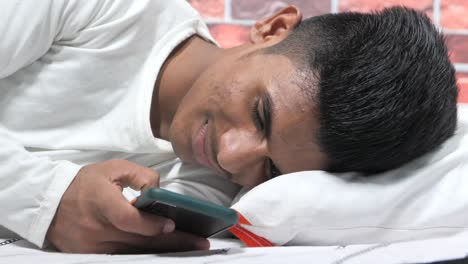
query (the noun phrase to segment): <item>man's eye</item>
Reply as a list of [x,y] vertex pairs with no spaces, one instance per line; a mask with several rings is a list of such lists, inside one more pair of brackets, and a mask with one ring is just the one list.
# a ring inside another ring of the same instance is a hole
[[271,159],[269,159],[269,166],[270,174],[270,178],[273,178],[281,175],[281,174],[280,170],[276,167]]
[[259,130],[264,131],[265,127],[264,121],[263,120],[260,114],[259,107],[260,102],[259,98],[257,98],[254,104],[254,106],[252,110],[252,117],[256,126]]

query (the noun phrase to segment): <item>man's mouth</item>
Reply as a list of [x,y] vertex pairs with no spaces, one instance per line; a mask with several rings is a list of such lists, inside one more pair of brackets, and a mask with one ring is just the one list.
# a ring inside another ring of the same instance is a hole
[[208,122],[205,122],[201,127],[196,133],[192,141],[192,146],[195,158],[198,163],[202,165],[207,167],[212,168],[212,167],[208,159],[206,149],[206,137],[208,125]]
[[201,165],[209,168],[217,172],[221,176],[228,178],[230,178],[231,174],[220,167],[217,163],[216,159],[216,154],[210,144],[209,139],[209,121],[207,120],[200,128],[196,133],[192,141],[192,146],[194,155],[197,163]]

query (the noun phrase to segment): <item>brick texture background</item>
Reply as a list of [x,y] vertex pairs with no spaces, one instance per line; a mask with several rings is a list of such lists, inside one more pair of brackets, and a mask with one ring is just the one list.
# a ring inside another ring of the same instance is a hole
[[346,11],[358,11],[363,12],[398,5],[403,5],[423,11],[431,17],[435,25],[445,34],[450,53],[451,59],[457,70],[457,76],[460,92],[459,101],[468,103],[468,0],[342,0],[219,0],[187,0],[200,12],[207,22],[213,35],[220,45],[226,48],[237,46],[249,41],[249,31],[256,21],[269,15],[289,4],[297,5],[301,10],[305,18],[326,13],[334,13]]

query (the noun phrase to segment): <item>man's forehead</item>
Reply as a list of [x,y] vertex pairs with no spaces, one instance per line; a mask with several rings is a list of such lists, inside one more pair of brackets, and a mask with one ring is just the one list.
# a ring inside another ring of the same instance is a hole
[[283,145],[294,149],[315,146],[315,132],[317,129],[317,113],[315,110],[315,104],[313,99],[316,95],[312,80],[314,77],[308,72],[298,69],[294,63],[288,58],[283,56],[269,57],[277,60],[274,68],[268,67],[271,71],[266,74],[268,81],[266,85],[272,101],[273,122],[272,131],[272,141],[278,145]]
[[314,76],[306,72],[299,71],[290,62],[279,66],[283,69],[270,78],[269,90],[273,103],[274,113],[271,140],[271,148],[273,159],[283,172],[287,172],[322,168],[325,161],[325,156],[321,151],[317,141],[317,135],[319,128],[319,113],[315,99],[318,93],[314,84]]
[[297,122],[292,122],[292,125],[278,131],[273,137],[277,137],[277,142],[272,145],[272,157],[282,172],[287,173],[304,170],[311,170],[322,169],[326,161],[326,156],[321,150],[316,138],[316,129],[311,129],[310,119],[303,119]]
[[273,132],[273,137],[277,137],[280,144],[284,144],[292,149],[305,148],[315,147],[317,143],[316,138],[317,129],[311,124],[313,122],[309,119],[303,119],[289,120],[286,125],[285,125]]
[[315,99],[318,95],[318,90],[315,84],[315,76],[309,71],[299,70],[288,60],[288,67],[282,71],[278,72],[278,74],[272,76],[269,86],[273,88],[270,92],[274,95],[275,103],[277,106],[283,108],[283,110],[288,112],[292,115],[298,115],[313,111],[317,104]]
[[317,134],[319,129],[318,120],[315,112],[309,109],[304,111],[295,109],[297,114],[293,115],[286,113],[282,113],[278,119],[284,119],[279,122],[277,129],[272,131],[272,150],[274,158],[284,173],[303,170],[309,170],[322,169],[326,161],[326,156],[321,150],[317,140]]
[[272,134],[278,137],[283,143],[290,144],[300,138],[312,140],[315,138],[315,132],[318,127],[318,117],[316,112],[302,92],[297,87],[291,91],[286,91],[282,92],[277,89],[273,98],[274,102],[275,122],[274,128]]

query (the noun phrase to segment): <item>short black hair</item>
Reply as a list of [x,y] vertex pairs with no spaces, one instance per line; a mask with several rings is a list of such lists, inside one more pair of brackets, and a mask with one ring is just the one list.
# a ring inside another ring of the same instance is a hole
[[353,171],[368,173],[376,173],[395,168],[440,146],[443,142],[454,134],[457,122],[457,98],[458,92],[454,68],[450,61],[443,35],[438,31],[425,14],[414,10],[402,7],[394,7],[373,13],[359,13],[351,12],[318,16],[303,21],[282,41],[269,49],[269,53],[280,53],[289,57],[302,70],[309,71],[307,82],[310,90],[318,90],[312,98],[319,111],[320,128],[317,141],[329,160],[327,170],[336,172]]

